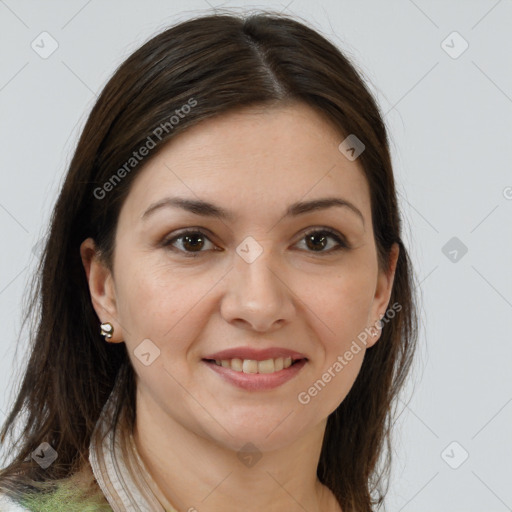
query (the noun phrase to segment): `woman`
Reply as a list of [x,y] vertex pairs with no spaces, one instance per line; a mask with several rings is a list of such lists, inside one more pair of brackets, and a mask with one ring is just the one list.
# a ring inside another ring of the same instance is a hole
[[54,211],[32,306],[39,314],[30,357],[18,395],[1,433],[3,443],[24,409],[28,412],[19,438],[11,445],[11,461],[0,474],[4,508],[19,510],[313,511],[369,511],[383,501],[390,462],[392,407],[410,367],[417,335],[410,265],[402,237],[386,130],[374,100],[353,66],[329,41],[302,23],[282,15],[264,13],[244,18],[230,14],[202,16],[172,27],[147,42],[120,66],[101,94],[83,130]]

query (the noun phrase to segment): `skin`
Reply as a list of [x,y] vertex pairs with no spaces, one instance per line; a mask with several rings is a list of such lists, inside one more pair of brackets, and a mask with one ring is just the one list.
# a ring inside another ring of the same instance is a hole
[[[341,511],[330,490],[317,480],[316,471],[328,415],[342,402],[355,381],[367,349],[379,339],[379,333],[372,337],[342,370],[306,406],[298,402],[298,393],[308,390],[366,328],[374,325],[388,306],[399,248],[392,249],[387,270],[379,270],[371,216],[369,188],[359,162],[347,159],[337,148],[343,138],[334,126],[307,105],[296,103],[269,110],[249,108],[209,119],[176,136],[137,176],[120,212],[112,274],[100,261],[92,238],[82,242],[81,254],[90,289],[92,302],[100,321],[113,323],[113,341],[126,343],[137,377],[137,416],[134,438],[142,458],[167,499],[180,511],[283,511]],[[245,391],[226,382],[201,360],[209,353],[242,345],[263,348],[278,346],[300,351],[309,361],[293,379],[269,391]],[[225,220],[200,216],[178,208],[162,207],[142,220],[142,215],[154,202],[172,196],[206,200],[234,212],[235,219]],[[295,202],[335,196],[349,201],[362,213],[363,220],[348,207],[332,207],[284,219],[285,207]],[[328,227],[343,235],[351,247],[333,251],[338,244],[333,238],[307,245],[306,229]],[[182,238],[166,247],[159,243],[177,236],[182,228],[204,228],[206,237],[197,248]],[[251,264],[242,259],[235,250],[247,236],[253,236],[263,251]],[[145,367],[133,352],[147,338],[162,351],[152,364]],[[249,468],[236,455],[248,441],[255,445],[263,457]],[[186,257],[186,251],[199,254],[197,258]]]

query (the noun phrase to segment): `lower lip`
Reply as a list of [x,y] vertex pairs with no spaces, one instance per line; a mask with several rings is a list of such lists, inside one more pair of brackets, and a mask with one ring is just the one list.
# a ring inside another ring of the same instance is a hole
[[306,363],[306,359],[302,359],[289,367],[273,373],[262,374],[256,373],[248,373],[240,372],[220,366],[213,362],[203,360],[204,363],[228,382],[245,390],[254,391],[266,390],[275,388],[283,384],[291,379],[299,373]]

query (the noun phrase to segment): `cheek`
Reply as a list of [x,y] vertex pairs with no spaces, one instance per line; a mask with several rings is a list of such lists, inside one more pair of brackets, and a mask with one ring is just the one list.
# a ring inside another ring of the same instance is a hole
[[373,277],[374,272],[372,267],[352,268],[338,272],[329,278],[321,280],[309,285],[309,291],[307,300],[311,309],[325,325],[332,341],[330,345],[340,348],[367,327],[369,314],[375,290],[375,281]]
[[359,373],[364,359],[365,347],[360,335],[366,335],[365,330],[368,326],[368,318],[373,295],[373,286],[367,272],[362,274],[357,273],[339,275],[320,286],[313,288],[309,300],[310,309],[314,312],[309,321],[315,331],[315,335],[321,342],[324,353],[322,357],[317,359],[313,377],[309,379],[307,385],[297,397],[301,404],[313,403],[315,408],[320,408],[325,416],[333,412],[347,396]]
[[208,302],[205,298],[218,279],[210,273],[186,275],[164,265],[146,264],[139,263],[126,266],[123,274],[119,273],[120,281],[118,288],[118,309],[120,322],[126,331],[125,342],[132,352],[142,340],[149,339],[154,342],[171,363],[177,360],[177,355],[186,352],[192,340],[198,336],[208,318],[208,312],[204,310]]

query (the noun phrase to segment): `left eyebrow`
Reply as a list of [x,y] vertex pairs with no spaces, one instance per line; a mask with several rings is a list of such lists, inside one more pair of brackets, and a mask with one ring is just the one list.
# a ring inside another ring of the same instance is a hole
[[292,216],[296,216],[314,211],[326,209],[333,207],[345,207],[360,218],[364,227],[365,221],[364,216],[358,208],[351,202],[345,199],[333,197],[329,197],[305,202],[297,202],[291,205],[287,210],[284,216],[287,217]]
[[[142,215],[140,219],[145,219],[151,214],[159,209],[166,207],[180,208],[197,215],[208,217],[214,217],[223,220],[228,220],[232,221],[236,217],[234,213],[223,208],[208,201],[176,197],[166,197],[150,206]],[[294,203],[287,208],[283,217],[294,217],[314,211],[322,210],[334,207],[341,207],[346,208],[360,218],[364,227],[365,221],[364,216],[358,208],[352,203],[345,199],[334,197],[328,197],[314,200],[298,202]]]

